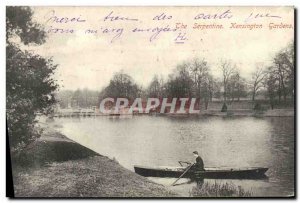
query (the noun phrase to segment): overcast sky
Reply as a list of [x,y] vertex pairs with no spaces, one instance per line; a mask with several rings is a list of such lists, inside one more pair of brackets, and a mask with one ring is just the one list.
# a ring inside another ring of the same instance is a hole
[[[122,7],[116,8],[86,7],[35,7],[34,19],[49,29],[49,26],[67,29],[76,29],[74,34],[49,34],[47,41],[44,45],[37,47],[29,47],[40,54],[48,57],[52,56],[55,63],[59,64],[56,77],[64,89],[88,88],[98,90],[107,85],[115,72],[122,70],[132,76],[137,83],[146,88],[155,73],[166,78],[169,73],[180,63],[195,57],[206,58],[215,76],[220,77],[219,64],[220,59],[231,59],[237,66],[243,76],[249,78],[257,63],[269,64],[274,54],[293,40],[294,29],[282,29],[270,30],[268,26],[270,22],[278,24],[283,23],[293,24],[293,11],[291,7],[287,8],[251,8],[245,7],[241,8],[235,7],[231,8],[177,7],[162,8],[156,7],[144,8],[134,7],[128,8]],[[154,41],[148,41],[153,33],[133,33],[129,31],[136,27],[143,28],[152,28],[165,26],[174,27],[178,21],[188,25],[186,32],[188,41],[183,44],[177,44],[173,41],[179,33],[160,33]],[[281,17],[271,18],[267,17],[251,20],[246,23],[263,24],[264,28],[255,30],[243,29],[229,29],[231,23],[244,24],[247,16],[251,13],[269,14]],[[198,13],[209,14],[220,14],[229,9],[233,17],[229,19],[205,20],[193,20]],[[205,24],[222,24],[225,29],[217,30],[198,30],[192,29],[194,23]],[[139,21],[124,21],[104,22],[103,18],[113,10],[113,14],[134,19]],[[55,23],[48,19],[52,16],[78,18],[86,22]],[[99,33],[101,29],[124,28],[122,35],[112,43],[110,42],[115,34],[107,34]],[[171,20],[154,21],[153,17],[162,13],[173,16]],[[85,34],[85,29],[98,29],[98,35]]]

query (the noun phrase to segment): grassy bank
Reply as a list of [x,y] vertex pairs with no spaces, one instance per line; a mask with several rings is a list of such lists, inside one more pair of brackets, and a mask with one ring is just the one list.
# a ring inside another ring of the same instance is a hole
[[251,197],[252,195],[252,193],[248,191],[246,191],[242,188],[240,186],[236,186],[232,184],[227,183],[223,184],[217,184],[219,183],[210,184],[206,183],[201,187],[194,187],[192,191],[190,192],[190,196],[195,197]]
[[27,152],[13,161],[13,174],[15,193],[15,197],[170,197],[177,196],[176,194],[167,190],[162,186],[152,182],[147,179],[132,172],[126,169],[116,162],[98,154],[68,139],[64,136],[56,132],[50,131],[44,133],[42,137],[28,147]]
[[200,112],[200,115],[209,116],[251,116],[258,117],[256,116],[263,117],[294,117],[295,112],[294,109],[275,109],[271,110],[271,109],[265,111],[257,112],[253,110],[249,109],[231,109],[226,112],[222,112],[218,109],[212,109],[210,110],[204,110]]
[[19,171],[19,172],[15,179],[15,192],[17,197],[159,197],[176,196],[175,194],[168,191],[162,186],[151,182],[146,179],[131,172],[113,161],[101,156],[94,156],[83,159],[62,162],[60,163],[55,162],[49,165],[30,171]]
[[[201,115],[212,116],[248,116],[271,117],[293,117],[294,115],[294,110],[293,103],[294,102],[290,101],[286,103],[280,103],[274,104],[274,109],[271,109],[270,105],[268,100],[257,100],[254,102],[250,100],[243,100],[239,101],[235,101],[227,102],[227,112],[221,112],[222,107],[224,103],[223,101],[214,101],[209,103],[208,108],[206,111],[202,105],[200,112]],[[259,104],[261,109],[261,111],[256,111],[252,108],[254,108],[255,104]]]

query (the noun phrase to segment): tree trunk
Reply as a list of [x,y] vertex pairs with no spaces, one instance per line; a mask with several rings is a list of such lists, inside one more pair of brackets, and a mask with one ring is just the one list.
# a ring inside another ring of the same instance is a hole
[[223,97],[225,103],[226,101],[226,82],[224,77],[223,84],[224,90],[223,95],[224,99]]
[[255,101],[255,91],[253,91],[252,97],[252,101]]
[[207,98],[206,100],[205,98],[205,110],[209,109],[208,108],[208,103],[209,103]]

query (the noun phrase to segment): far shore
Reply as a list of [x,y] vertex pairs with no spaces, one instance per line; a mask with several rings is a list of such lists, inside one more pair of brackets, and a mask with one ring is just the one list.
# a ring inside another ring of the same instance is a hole
[[263,111],[257,111],[250,109],[229,109],[225,112],[221,112],[221,110],[219,109],[215,109],[201,110],[199,114],[177,113],[161,113],[157,112],[143,113],[130,114],[130,113],[111,114],[93,113],[62,113],[64,112],[56,113],[52,116],[55,117],[86,117],[107,116],[134,116],[147,115],[154,116],[152,115],[161,116],[179,117],[198,116],[240,116],[261,117],[294,117],[295,115],[295,111],[292,107],[288,109],[271,109]]
[[274,109],[272,110],[270,109],[266,111],[257,111],[246,109],[236,109],[232,110],[227,110],[227,112],[222,112],[219,110],[211,110],[203,111],[202,110],[201,115],[212,116],[245,116],[264,117],[294,117],[295,113],[295,110],[293,109]]

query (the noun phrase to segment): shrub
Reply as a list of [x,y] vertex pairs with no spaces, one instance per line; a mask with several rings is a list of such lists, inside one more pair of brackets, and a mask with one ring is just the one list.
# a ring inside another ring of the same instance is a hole
[[223,105],[221,111],[222,112],[227,112],[227,107],[226,103],[223,103]]

